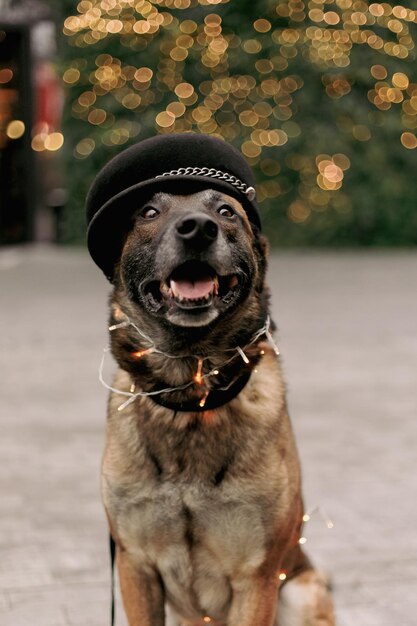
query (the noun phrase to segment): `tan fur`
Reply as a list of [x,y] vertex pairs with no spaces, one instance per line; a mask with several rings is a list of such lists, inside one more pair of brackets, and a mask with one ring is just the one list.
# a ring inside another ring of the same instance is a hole
[[[177,413],[157,405],[150,398],[138,398],[122,411],[117,411],[124,398],[114,392],[110,396],[105,450],[102,471],[102,490],[104,503],[116,545],[122,595],[130,626],[203,626],[208,623],[219,626],[333,626],[334,620],[328,593],[302,552],[298,543],[303,515],[298,458],[287,410],[280,363],[271,347],[265,342],[247,350],[250,354],[262,347],[264,354],[243,391],[226,405],[210,411]],[[155,375],[167,377],[172,385],[180,385],[191,378],[195,370],[195,360],[185,358],[169,366],[161,355],[156,354],[147,359]],[[134,304],[130,302],[122,280],[112,301],[113,320],[134,315]],[[120,367],[112,385],[119,390],[129,392],[133,376]],[[258,295],[253,292],[239,318],[249,320],[259,311]],[[232,331],[220,326],[217,337],[206,348],[209,355]],[[251,232],[243,209],[237,208],[244,217],[244,240],[250,240]],[[277,601],[281,594],[279,573],[285,571],[289,582],[282,587],[282,602]],[[121,331],[120,347],[133,339],[126,331]],[[217,360],[210,367],[221,365],[221,352]],[[170,607],[167,618],[164,609],[166,602]],[[128,239],[127,250],[133,247],[132,241]],[[116,346],[115,353],[119,355],[122,348]]]

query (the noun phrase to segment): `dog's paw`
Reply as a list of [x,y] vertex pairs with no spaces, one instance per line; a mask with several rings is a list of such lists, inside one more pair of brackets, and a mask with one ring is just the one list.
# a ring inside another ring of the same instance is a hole
[[299,575],[287,583],[281,590],[278,608],[278,619],[277,626],[335,626],[335,620],[332,600],[330,593],[331,586],[329,577],[322,573],[314,570],[308,570]]

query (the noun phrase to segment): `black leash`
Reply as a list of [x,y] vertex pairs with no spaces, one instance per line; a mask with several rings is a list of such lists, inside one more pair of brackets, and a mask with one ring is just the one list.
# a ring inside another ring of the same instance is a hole
[[115,622],[115,563],[116,545],[113,538],[111,534],[109,534],[110,560],[111,558],[111,626],[114,626]]

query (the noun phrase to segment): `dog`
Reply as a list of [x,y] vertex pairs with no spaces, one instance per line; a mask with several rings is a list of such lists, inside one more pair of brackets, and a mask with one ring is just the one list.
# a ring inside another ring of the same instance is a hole
[[[119,171],[129,169],[129,155],[108,168],[89,196],[90,253],[112,282],[109,322],[111,349],[118,365],[109,399],[106,442],[102,468],[102,495],[110,530],[116,546],[118,574],[128,625],[132,626],[335,626],[332,602],[326,579],[313,567],[300,545],[303,512],[298,455],[288,415],[283,378],[269,314],[269,291],[265,281],[268,245],[258,226],[252,186],[241,181],[249,178],[242,156],[233,151],[231,163],[208,169],[227,175],[223,180],[198,168],[172,167],[172,161],[219,163],[217,155],[232,149],[221,140],[188,134],[181,136],[159,137],[139,143],[132,161],[150,167],[145,156],[157,147],[156,169],[163,175],[146,172],[133,180],[134,167],[123,181]],[[107,213],[107,224],[99,228],[93,221]],[[205,150],[184,149],[202,141]],[[169,162],[168,176],[172,184],[164,179],[165,161]],[[124,226],[109,228],[110,222],[122,221]],[[178,144],[177,152],[168,154],[168,148]],[[109,179],[118,183],[110,193]]]

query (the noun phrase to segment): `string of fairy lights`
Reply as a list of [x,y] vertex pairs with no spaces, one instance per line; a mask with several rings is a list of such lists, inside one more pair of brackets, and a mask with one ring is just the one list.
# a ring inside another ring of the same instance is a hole
[[[200,397],[199,406],[204,407],[210,391],[209,378],[218,376],[221,370],[238,356],[247,366],[250,362],[245,351],[264,335],[278,357],[279,350],[271,332],[269,315],[262,327],[254,334],[248,344],[242,347],[238,346],[225,350],[226,357],[222,363],[204,372],[204,364],[219,358],[208,355],[204,356],[192,354],[171,355],[158,348],[152,339],[120,310],[118,315],[124,319],[109,327],[110,333],[125,328],[132,327],[136,332],[141,340],[145,341],[147,345],[138,350],[131,353],[131,357],[136,360],[156,353],[170,360],[191,358],[196,360],[196,370],[190,381],[174,387],[168,387],[158,390],[148,392],[136,390],[136,382],[132,383],[129,391],[120,390],[108,384],[104,379],[103,373],[106,354],[110,351],[110,347],[104,349],[99,369],[99,380],[104,387],[114,393],[129,398],[118,407],[118,411],[122,411],[140,397],[152,397],[163,394],[184,390],[192,386],[198,386],[202,392]],[[226,391],[234,383],[233,379],[227,386],[215,388],[219,391]],[[265,350],[260,346],[259,351],[260,356],[265,355]],[[252,371],[257,372],[256,366]]]
[[[352,165],[347,153],[324,154],[302,154],[295,148],[304,130],[298,115],[305,89],[305,75],[299,75],[300,62],[311,64],[322,72],[322,87],[330,101],[341,101],[357,88],[351,68],[355,49],[380,57],[365,70],[369,88],[364,96],[371,121],[388,111],[397,111],[403,129],[398,138],[404,148],[410,150],[417,148],[417,83],[412,80],[417,10],[390,2],[370,3],[359,0],[277,0],[264,6],[264,15],[253,20],[246,29],[235,28],[228,12],[231,0],[80,0],[75,13],[65,20],[63,31],[74,50],[74,57],[63,71],[63,79],[72,97],[72,115],[80,121],[85,131],[73,150],[77,160],[89,159],[98,149],[119,147],[150,131],[162,133],[194,131],[217,135],[238,144],[251,165],[262,173],[257,194],[260,202],[288,194],[292,184],[282,172],[285,168],[299,176],[296,198],[288,204],[288,218],[297,224],[308,220],[312,210],[323,211],[332,206],[342,213],[351,211],[350,200],[343,192],[346,174]],[[351,121],[340,119],[341,129],[359,143],[372,139],[372,123]],[[402,63],[401,70],[392,71],[392,62]]]

